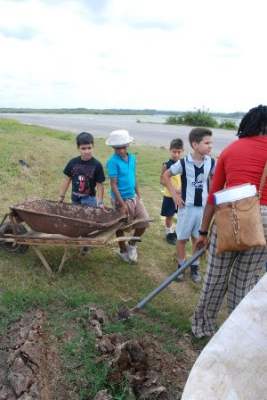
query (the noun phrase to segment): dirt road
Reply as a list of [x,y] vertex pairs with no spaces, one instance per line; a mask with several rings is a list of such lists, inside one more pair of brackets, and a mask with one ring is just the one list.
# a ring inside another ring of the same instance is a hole
[[[135,137],[136,143],[152,145],[158,147],[163,146],[167,147],[170,141],[174,138],[179,137],[183,139],[188,150],[188,133],[191,128],[187,126],[179,126],[167,125],[163,123],[144,122],[138,123],[137,120],[148,120],[153,121],[154,116],[116,115],[100,115],[54,114],[0,114],[0,118],[8,118],[15,119],[24,123],[34,124],[44,126],[55,129],[70,131],[74,133],[78,133],[82,131],[89,131],[96,137],[107,137],[109,132],[114,129],[121,128],[125,128],[129,130],[131,135]],[[233,131],[218,129],[213,129],[214,135],[214,153],[217,154],[221,152],[223,148],[235,139],[235,132]]]

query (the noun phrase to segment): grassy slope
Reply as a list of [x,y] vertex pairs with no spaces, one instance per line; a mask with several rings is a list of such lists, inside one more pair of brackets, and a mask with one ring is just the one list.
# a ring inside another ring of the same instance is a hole
[[[76,257],[66,263],[62,274],[49,279],[35,254],[30,250],[24,255],[10,255],[0,250],[0,313],[2,317],[0,327],[3,333],[8,322],[16,317],[23,311],[34,306],[40,306],[48,311],[51,317],[50,323],[59,334],[64,330],[64,325],[72,313],[79,314],[83,306],[91,301],[99,304],[111,313],[126,299],[127,305],[132,306],[156,286],[164,277],[175,269],[175,249],[163,240],[164,231],[159,215],[161,200],[159,177],[162,162],[168,156],[166,150],[141,146],[132,146],[131,151],[137,153],[139,181],[145,203],[154,221],[139,247],[140,251],[140,260],[138,266],[128,266],[119,261],[113,253],[113,249],[93,249],[89,256],[82,258]],[[76,154],[74,135],[33,126],[23,125],[13,121],[0,120],[0,179],[1,191],[0,214],[1,218],[8,210],[9,205],[24,201],[25,198],[35,196],[57,200],[58,190],[62,177],[62,170],[67,161]],[[147,322],[139,317],[127,328],[120,323],[110,326],[110,330],[128,330],[129,336],[134,332],[139,334],[149,331],[165,338],[166,342],[174,343],[171,351],[175,351],[175,334],[171,337],[166,333],[172,329],[181,334],[190,328],[190,317],[198,296],[199,289],[188,280],[184,283],[171,285],[172,289],[165,290],[146,308]],[[95,146],[96,157],[104,163],[111,153],[110,149],[105,146],[103,139],[98,139]],[[63,249],[48,247],[44,251],[52,265],[58,265]],[[30,165],[29,170],[18,163],[21,158]],[[108,181],[105,190],[108,192]]]

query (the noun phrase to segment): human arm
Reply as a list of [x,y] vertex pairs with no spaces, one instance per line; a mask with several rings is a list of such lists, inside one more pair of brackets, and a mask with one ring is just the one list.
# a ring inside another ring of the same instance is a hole
[[103,183],[98,183],[97,181],[96,185],[97,193],[97,203],[98,207],[103,208],[104,206],[103,202],[104,196],[104,187]]
[[207,203],[205,207],[203,215],[202,222],[199,232],[200,235],[196,242],[196,247],[199,249],[203,247],[207,247],[208,243],[208,235],[210,224],[212,220],[215,210],[215,206],[212,204]]
[[212,180],[215,173],[216,161],[215,159],[211,159],[212,166],[210,172],[208,179],[208,187],[210,193],[210,189],[212,184]]
[[139,188],[138,182],[137,181],[137,177],[135,177],[135,192],[138,198],[141,199],[141,194]]
[[115,201],[118,206],[123,209],[123,210],[127,215],[128,213],[128,209],[125,202],[124,201],[121,196],[119,191],[117,181],[117,177],[111,177],[110,180],[111,189],[115,197]]
[[101,208],[104,208],[103,200],[104,198],[104,186],[103,184],[105,180],[105,176],[102,164],[99,162],[97,165],[96,171],[95,173],[96,191],[97,202],[97,206]]
[[261,198],[263,189],[265,185],[267,177],[267,163],[266,161],[263,173],[261,179],[259,189],[259,198]]
[[213,204],[214,202],[214,193],[225,188],[226,178],[225,165],[223,152],[217,161],[211,173],[212,176],[210,180],[210,188],[208,198],[207,200],[209,204]]
[[59,198],[59,202],[63,202],[65,198],[65,195],[68,189],[71,182],[71,177],[67,176],[66,176],[61,185],[60,189]]
[[181,197],[180,191],[176,190],[172,183],[171,178],[173,175],[177,175],[182,173],[182,170],[179,162],[175,163],[170,169],[168,169],[163,173],[162,178],[163,183],[167,188],[171,194],[174,202],[175,206],[182,207],[184,206],[184,202]]
[[163,163],[160,176],[160,184],[164,186],[165,185],[163,177],[164,172],[168,169],[167,168],[166,163]]
[[224,188],[226,180],[224,161],[223,157],[221,156],[216,164],[216,168],[213,175],[211,183],[211,189],[209,194],[207,203],[204,210],[201,227],[199,231],[200,235],[196,243],[196,248],[200,248],[204,247],[208,245],[208,234],[211,222],[215,211],[214,198],[214,193]]

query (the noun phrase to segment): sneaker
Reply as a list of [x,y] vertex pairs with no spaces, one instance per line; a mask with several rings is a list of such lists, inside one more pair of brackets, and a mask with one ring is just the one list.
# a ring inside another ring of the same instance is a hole
[[[176,277],[176,281],[179,282],[183,281],[184,279],[184,273],[182,272],[181,274]],[[180,264],[178,264],[177,269],[177,270],[181,267]]]
[[130,263],[130,258],[129,260],[128,253],[126,252],[120,252],[120,250],[118,250],[117,252],[116,250],[116,254],[120,257],[121,260],[127,263]]
[[192,265],[191,268],[191,278],[194,283],[200,283],[202,279],[200,274],[198,270],[199,269],[198,265]]
[[136,263],[138,259],[137,246],[133,245],[128,245],[127,252],[128,252],[128,256],[129,260],[135,263]]
[[166,240],[169,244],[174,245],[176,245],[177,238],[176,233],[168,233],[166,236]]

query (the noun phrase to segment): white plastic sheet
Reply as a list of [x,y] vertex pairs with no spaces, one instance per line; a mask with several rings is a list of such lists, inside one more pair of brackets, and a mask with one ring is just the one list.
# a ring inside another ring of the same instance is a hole
[[194,365],[190,374],[183,393],[182,400],[267,400],[267,273],[254,288],[241,302],[225,322],[203,350]]

